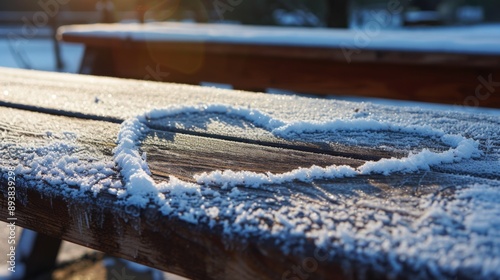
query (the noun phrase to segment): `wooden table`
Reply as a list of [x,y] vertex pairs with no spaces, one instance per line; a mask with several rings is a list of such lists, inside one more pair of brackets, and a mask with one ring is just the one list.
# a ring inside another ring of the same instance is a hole
[[[500,117],[385,106],[211,89],[193,86],[78,75],[49,73],[0,68],[0,126],[1,186],[0,205],[2,221],[15,218],[16,224],[54,238],[67,240],[117,256],[195,279],[334,279],[360,277],[372,279],[399,278],[474,279],[499,277],[500,241],[499,203],[500,189]],[[8,212],[8,177],[15,177],[15,214]],[[155,108],[168,108],[150,113],[147,118],[133,118]],[[152,187],[152,180],[163,188],[159,192]],[[263,178],[272,183],[252,184]],[[204,174],[227,169],[233,172]],[[131,176],[131,164],[139,162]],[[131,130],[132,124],[143,129]],[[443,163],[445,157],[455,162]]]
[[263,91],[268,87],[316,94],[364,96],[500,108],[500,96],[496,88],[500,79],[500,28],[493,26],[480,27],[392,30],[352,30],[263,27],[214,24],[168,23],[141,24],[109,24],[65,26],[59,30],[60,38],[65,41],[85,44],[86,50],[80,73],[193,84],[208,82],[232,84],[236,89]]

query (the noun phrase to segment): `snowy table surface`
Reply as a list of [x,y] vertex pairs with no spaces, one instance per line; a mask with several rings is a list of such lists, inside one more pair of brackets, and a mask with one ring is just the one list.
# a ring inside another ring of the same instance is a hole
[[500,25],[485,25],[462,27],[448,27],[395,30],[381,30],[365,29],[355,30],[341,29],[276,27],[250,26],[230,24],[206,24],[163,22],[142,24],[132,23],[110,24],[75,25],[60,28],[60,34],[70,37],[93,37],[111,40],[116,39],[125,40],[130,42],[139,41],[159,42],[166,41],[246,44],[259,45],[286,45],[316,47],[376,50],[391,50],[429,52],[439,52],[500,55]]
[[240,92],[183,85],[0,68],[0,153],[2,174],[0,204],[3,217],[7,217],[7,170],[13,167],[16,178],[17,217],[19,225],[112,254],[192,278],[229,279],[290,279],[294,278],[330,279],[336,276],[376,278],[492,279],[500,276],[500,117],[483,115],[284,96]]
[[500,35],[500,25],[453,28],[386,30],[367,36],[363,30],[261,27],[252,26],[163,22],[143,24],[105,24],[64,26],[59,29],[60,38],[64,41],[84,44],[86,49],[80,70],[82,74],[88,74],[189,84],[199,84],[205,82],[228,84],[237,89],[247,89],[253,91],[264,91],[268,88],[313,94],[328,95],[357,96],[500,108],[500,97],[492,92],[500,73]]

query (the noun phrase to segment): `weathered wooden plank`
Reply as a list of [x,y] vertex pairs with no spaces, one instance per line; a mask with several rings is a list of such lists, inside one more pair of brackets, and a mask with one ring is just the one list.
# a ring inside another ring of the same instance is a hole
[[[363,153],[357,154],[351,153],[355,158],[350,158],[328,155],[319,149],[315,152],[302,151],[300,146],[287,149],[218,139],[158,130],[152,130],[144,141],[141,150],[147,153],[151,166],[159,166],[158,170],[163,169],[162,174],[190,178],[197,173],[214,171],[219,169],[250,170],[264,173],[268,172],[283,173],[301,167],[308,167],[314,164],[321,166],[326,166],[334,164],[344,164],[356,167],[364,163]],[[112,148],[120,125],[107,122],[78,119],[0,107],[0,131],[5,132],[2,137],[4,145],[12,140],[14,146],[19,145],[28,145],[33,149],[41,149],[52,142],[65,141],[76,144],[80,148],[95,152],[109,160],[112,155]],[[7,152],[4,156],[15,156]],[[13,140],[17,138],[22,140]]]
[[[206,225],[193,225],[181,220],[162,216],[156,208],[138,211],[118,205],[112,196],[103,194],[96,197],[90,195],[71,200],[57,193],[48,194],[32,188],[24,189],[24,182],[20,180],[19,192],[27,203],[17,211],[18,224],[24,227],[36,230],[42,233],[102,251],[117,256],[195,279],[272,279],[284,277],[294,267],[303,265],[304,259],[318,255],[312,244],[297,241],[296,248],[305,248],[301,253],[283,253],[274,243],[272,239],[254,237],[228,238],[218,228],[211,228]],[[396,192],[408,199],[411,192],[418,196],[440,190],[437,184],[442,186],[470,181],[446,175],[428,174],[429,181],[418,182],[421,176],[379,178],[379,183],[373,184],[377,179],[362,178],[348,181],[344,186],[342,179],[330,186],[337,189],[330,189],[332,196],[326,195],[318,190],[314,190],[310,193],[304,191],[305,186],[284,186],[281,190],[293,193],[298,192],[296,197],[290,196],[291,200],[300,200],[311,204],[316,203],[334,209],[341,201],[340,197],[349,197],[354,198],[362,194],[368,198],[397,200]],[[350,270],[341,268],[347,261],[340,257],[329,260],[321,260],[316,270],[306,273],[315,279],[332,279],[357,275],[356,269]],[[274,194],[261,190],[249,190],[251,199],[265,200]],[[358,269],[365,269],[359,274],[373,278],[387,278],[383,273],[371,271],[361,264]],[[392,211],[389,205],[387,211],[404,215],[409,213],[400,205]],[[5,200],[1,198],[3,216],[5,214]],[[268,205],[269,210],[278,209],[279,205]],[[412,219],[418,219],[421,214],[415,211]],[[411,278],[415,272],[407,271],[407,277]],[[406,187],[401,188],[402,181],[406,181]],[[342,192],[343,188],[348,188],[350,192]],[[351,267],[356,267],[356,263],[351,263]],[[363,205],[357,205],[361,210]]]
[[[218,196],[206,194],[184,198],[188,209],[220,209],[219,217],[201,215],[195,224],[180,212],[161,213],[161,205],[151,202],[143,209],[128,205],[107,190],[113,187],[103,185],[98,190],[75,184],[52,184],[49,180],[19,175],[18,201],[27,205],[18,211],[20,224],[48,235],[106,251],[111,254],[194,278],[216,278],[239,279],[243,277],[269,279],[294,277],[293,267],[312,266],[311,259],[315,260],[317,268],[306,274],[312,278],[327,279],[347,273],[357,273],[361,276],[387,278],[393,252],[373,246],[375,257],[369,261],[349,249],[350,239],[342,239],[342,230],[333,226],[348,225],[358,231],[370,230],[369,225],[380,222],[382,227],[377,230],[385,241],[393,233],[398,237],[401,230],[412,229],[406,234],[418,236],[435,232],[437,236],[455,226],[435,220],[427,210],[428,206],[450,203],[460,198],[454,195],[459,186],[474,186],[478,183],[498,187],[498,180],[441,173],[432,171],[387,176],[375,175],[300,183],[295,182],[252,189],[239,186],[227,189],[216,186],[203,186],[202,192],[219,192]],[[321,115],[321,110],[335,116],[335,109],[357,115],[356,105],[332,103],[311,106],[308,100],[243,94],[238,96],[240,103],[229,93],[215,93],[216,97],[209,96],[207,90],[188,87],[65,75],[39,74],[24,82],[26,75],[5,71],[13,84],[7,91],[19,93],[4,95],[7,102],[60,110],[52,115],[5,108],[1,109],[2,145],[8,144],[15,149],[1,149],[2,157],[29,162],[30,158],[15,158],[16,152],[35,147],[48,147],[56,142],[70,143],[71,149],[54,150],[60,158],[66,153],[90,162],[100,161],[112,164],[111,151],[119,128],[119,124],[93,120],[107,118],[124,119],[154,106],[164,106],[186,101],[176,92],[182,90],[197,101],[219,102],[235,104],[280,101],[266,110],[293,110],[301,113],[314,111],[311,118]],[[238,170],[250,168],[248,161],[256,162],[254,170],[282,172],[309,163],[346,163],[357,167],[365,158],[353,156],[345,160],[333,154],[321,153],[321,144],[314,150],[292,149],[300,144],[293,142],[287,148],[267,145],[273,135],[254,131],[260,128],[237,121],[241,128],[224,135],[226,139],[214,137],[226,127],[212,127],[216,120],[228,123],[219,116],[188,116],[173,117],[161,124],[149,123],[154,129],[139,149],[150,154],[148,165],[158,181],[167,181],[172,174],[188,179],[196,172],[226,167]],[[403,111],[407,117],[433,124],[460,122],[460,128],[477,122],[477,127],[470,127],[464,133],[480,136],[486,124],[498,125],[498,118],[475,115],[456,115],[445,113],[396,110],[381,107],[364,113],[386,114],[386,118]],[[416,269],[408,259],[397,259],[402,277],[433,276],[432,272]],[[319,259],[316,244],[319,228],[333,235],[325,244],[325,250],[333,254]],[[373,150],[411,138],[416,135],[389,134],[387,139],[371,146]],[[429,138],[414,144],[417,150],[422,146],[437,150],[448,149]],[[346,136],[316,133],[305,139],[319,138],[318,143],[331,139],[341,139]],[[473,278],[475,271],[464,266],[454,276]],[[310,217],[306,224],[288,225],[292,216],[296,218]],[[419,232],[421,220],[437,225],[426,232]],[[241,142],[231,138],[243,132],[253,141]],[[113,173],[99,180],[118,181],[116,167],[112,167]],[[488,149],[497,149],[499,144],[494,130],[489,136],[494,137]],[[77,113],[85,119],[56,116],[60,113]],[[196,133],[184,134],[175,129],[175,123],[184,124],[183,130]],[[2,183],[2,211],[5,211],[5,179]],[[236,160],[231,162],[211,158],[225,155]],[[247,218],[230,209],[242,209],[252,218]],[[76,88],[89,85],[80,95],[75,95]],[[247,230],[255,223],[263,227],[255,231]],[[191,162],[185,157],[198,157],[199,162]],[[165,200],[177,198],[166,192]],[[107,99],[106,94],[115,94],[114,98]],[[234,196],[235,188],[242,196]],[[123,85],[133,92],[127,94]],[[455,173],[453,167],[445,172]],[[144,95],[137,99],[138,91]],[[248,229],[238,231],[237,226]],[[158,163],[153,157],[162,158]],[[272,234],[271,228],[280,234]],[[275,160],[281,164],[270,164]]]
[[[347,157],[336,156],[334,151],[330,151],[319,146],[315,148],[304,148],[299,145],[280,147],[234,141],[152,129],[148,136],[143,141],[142,151],[147,153],[149,164],[155,175],[159,177],[176,176],[192,182],[194,175],[198,173],[229,169],[237,171],[246,170],[264,173],[284,173],[300,167],[338,165],[360,166],[366,159],[381,158],[375,155],[365,155],[372,150],[357,149],[353,147]],[[112,151],[119,125],[110,122],[87,120],[0,107],[0,131],[5,132],[1,139],[4,144],[11,142],[13,147],[24,144],[33,149],[42,148],[53,142],[63,141],[75,144],[79,154],[85,154],[85,150],[91,153],[90,160],[94,157],[101,158],[111,161]],[[4,159],[11,159],[10,151],[4,151]]]
[[[126,213],[128,209],[117,207],[113,200],[100,197],[96,199],[82,198],[69,202],[64,198],[56,195],[49,196],[29,188],[24,194],[23,198],[29,201],[26,207],[20,207],[17,213],[19,225],[48,235],[57,237],[113,255],[188,277],[199,279],[252,279],[256,277],[264,279],[274,279],[281,276],[280,273],[296,263],[286,259],[291,258],[300,263],[300,259],[292,256],[285,257],[275,248],[267,246],[271,241],[254,242],[247,240],[242,244],[236,240],[230,241],[221,238],[221,233],[204,226],[194,226],[182,221],[169,219],[158,214],[158,209],[151,209],[139,215]],[[5,200],[1,199],[2,212],[4,216]]]
[[[119,85],[127,84],[132,85],[132,81],[121,81],[115,80],[117,86],[104,86],[100,81],[90,77],[65,76],[66,79],[54,80],[49,77],[37,76],[27,79],[14,75],[5,70],[5,80],[9,80],[7,90],[12,92],[21,90],[22,94],[6,94],[0,102],[1,106],[84,119],[99,120],[117,123],[144,111],[152,104],[167,106],[189,98],[171,96],[172,100],[165,95],[152,92],[143,92],[142,97],[138,98],[134,95],[122,98],[112,98],[116,95],[129,94],[122,91]],[[275,147],[329,154],[336,156],[350,157],[368,160],[376,160],[384,157],[401,156],[406,152],[400,149],[385,150],[346,144],[339,142],[332,142],[327,144],[323,141],[285,139],[274,136],[269,132],[251,123],[241,124],[241,119],[234,124],[234,118],[221,116],[216,116],[220,123],[230,125],[231,130],[224,126],[208,126],[208,122],[213,122],[210,116],[184,116],[180,115],[158,124],[152,123],[151,127],[181,133],[233,141],[243,142]],[[40,98],[39,90],[45,91],[53,97],[52,99]],[[247,93],[240,100],[253,99],[259,97]],[[199,96],[193,96],[191,102],[207,96],[201,92]],[[85,84],[85,91],[81,94],[73,94]],[[175,123],[186,123],[186,128],[175,127]],[[159,87],[158,92],[165,92]],[[116,111],[116,107],[124,110]],[[229,97],[222,100],[229,101]],[[134,89],[140,91],[144,89]]]
[[[298,110],[306,117],[310,118],[314,117],[314,112],[307,112],[307,106],[316,105],[315,111],[319,114],[330,112],[340,111],[347,116],[359,113],[370,113],[369,108],[384,113],[391,111],[395,114],[399,109],[387,107],[372,107],[365,104],[337,102],[330,100],[317,101],[313,99],[307,99],[240,92],[234,94],[230,91],[215,91],[211,89],[183,85],[133,81],[129,80],[65,74],[57,75],[41,72],[32,72],[13,69],[0,68],[2,87],[4,93],[1,100],[4,107],[10,104],[22,104],[47,109],[54,109],[87,115],[111,117],[118,120],[122,120],[145,112],[154,107],[163,107],[181,104],[191,105],[200,102],[228,104],[237,106],[261,108],[263,103],[267,104],[278,102],[283,105],[283,109],[277,108],[268,108],[279,114],[287,108]],[[432,112],[414,111],[410,114],[424,114],[434,119],[441,118],[443,114]],[[445,116],[450,122],[465,121],[461,115],[449,115]],[[481,121],[483,117],[471,114],[467,116],[474,122]],[[489,122],[496,120],[490,118]],[[494,81],[497,77],[492,77]]]
[[[116,198],[104,192],[96,195],[81,193],[78,197],[68,198],[63,187],[50,184],[44,180],[26,179],[21,174],[17,181],[17,200],[24,205],[18,207],[16,213],[18,225],[58,238],[66,240],[182,275],[197,278],[205,278],[250,279],[256,277],[265,277],[274,278],[296,262],[300,262],[296,255],[282,256],[277,248],[268,248],[266,244],[273,241],[255,239],[256,243],[236,239],[229,242],[223,238],[223,233],[208,229],[206,225],[192,226],[185,222],[160,216],[157,209],[150,209],[137,213],[135,209],[130,209],[116,204]],[[154,153],[150,159],[151,168],[156,175],[160,171],[169,175],[183,175],[171,169],[167,171],[162,166],[174,165],[184,167],[184,163],[188,163],[186,167],[189,171],[198,170],[212,170],[222,167],[220,159],[213,157],[214,151],[205,152],[208,156],[197,155],[205,161],[213,161],[205,166],[189,157],[192,153],[186,154],[192,147],[189,143],[196,144],[199,152],[210,147],[217,149],[222,148],[224,152],[242,152],[242,156],[252,157],[249,164],[240,166],[243,159],[235,159],[230,163],[225,161],[225,167],[242,169],[251,165],[256,171],[270,171],[283,172],[306,163],[319,162],[326,164],[342,160],[331,156],[321,155],[312,156],[304,152],[289,152],[288,159],[286,150],[198,137],[164,132],[163,140],[146,139],[144,150],[169,149],[173,153],[182,153],[183,160],[172,158],[171,154],[163,152]],[[11,109],[0,108],[2,143],[12,142],[18,151],[25,145],[43,148],[43,143],[47,144],[60,141],[75,141],[84,150],[79,153],[91,159],[98,153],[109,159],[113,133],[119,125],[98,121],[84,120]],[[6,211],[6,180],[2,178],[2,211]],[[269,165],[269,159],[276,160],[283,157],[281,166]],[[15,155],[4,149],[2,157]],[[360,161],[343,159],[358,166]],[[173,143],[169,144],[165,142],[166,134]],[[271,194],[257,192],[264,198]],[[275,260],[281,262],[276,268]],[[256,153],[251,156],[246,150]],[[227,154],[225,160],[229,159],[231,155]],[[9,164],[16,163],[10,159]],[[176,229],[171,232],[165,229]]]
[[[43,181],[23,179],[22,174],[17,181],[17,200],[24,204],[16,209],[17,224],[54,237],[60,238],[112,254],[183,275],[195,278],[215,279],[222,276],[228,279],[235,277],[252,277],[278,276],[281,270],[294,263],[286,259],[295,257],[291,256],[285,258],[275,249],[265,249],[265,257],[258,247],[262,245],[233,240],[230,244],[225,244],[221,233],[208,230],[205,226],[195,227],[178,220],[172,220],[166,217],[160,219],[156,210],[150,209],[139,216],[134,211],[116,204],[116,198],[102,193],[95,198],[91,194],[79,196],[76,200],[65,196],[63,187],[51,185]],[[105,157],[109,157],[110,144],[118,125],[109,123],[54,116],[11,109],[0,108],[0,128],[3,132],[2,143],[13,142],[17,149],[22,149],[23,144],[35,143],[40,147],[43,141],[47,143],[69,139],[60,139],[67,135],[78,142],[90,152],[101,151]],[[220,155],[236,150],[241,151],[249,148],[240,148],[237,143],[221,144],[222,140],[204,139],[187,135],[173,136],[165,131],[175,143],[163,145],[162,149],[174,148],[174,152],[190,150],[189,142],[196,143],[199,149],[204,150],[210,147],[218,151]],[[187,169],[191,170],[201,165],[190,158],[193,154],[184,155],[185,161],[175,158],[168,158],[169,154],[158,153],[162,161],[158,163],[154,154],[150,160],[153,173],[166,172],[170,175],[182,175],[182,173],[155,167],[162,164],[183,166],[183,162],[189,162]],[[254,166],[261,171],[284,171],[288,168],[298,167],[294,161],[283,162],[279,168],[262,161],[253,161],[251,165],[264,164],[267,168]],[[265,159],[265,154],[270,155],[275,159],[286,153],[282,148],[278,153],[271,148],[262,147],[263,151],[258,151],[259,147],[254,145],[251,149]],[[6,181],[2,177],[2,209],[6,209]],[[236,158],[232,164],[224,163],[229,168],[246,168]],[[309,160],[325,161],[320,154],[313,159],[309,155]],[[303,152],[292,152],[290,156],[305,156]],[[15,155],[10,155],[9,165],[15,164]],[[208,156],[203,160],[213,160],[220,163],[219,159]],[[281,261],[281,268],[275,268],[274,261]],[[88,149],[88,144],[94,146],[94,151]],[[222,167],[215,164],[209,170]],[[6,212],[2,211],[2,219],[6,219]],[[169,248],[157,251],[153,248]],[[360,161],[345,159],[353,163]],[[228,250],[227,246],[238,248]],[[239,144],[245,146],[252,146],[247,144]]]
[[[272,237],[261,237],[257,235],[227,238],[221,228],[212,228],[204,223],[194,225],[175,217],[163,216],[154,205],[145,210],[120,205],[116,197],[103,191],[95,195],[91,192],[82,192],[76,197],[68,197],[64,187],[51,185],[47,181],[23,178],[20,174],[17,183],[17,198],[22,205],[17,211],[18,224],[50,236],[63,239],[148,265],[189,277],[198,278],[252,279],[256,277],[264,279],[273,279],[281,277],[294,266],[301,265],[304,259],[317,253],[313,244],[297,240],[296,246],[305,251],[284,253],[275,245]],[[309,163],[347,163],[356,166],[361,161],[324,155],[313,155],[309,153],[193,136],[154,131],[156,138],[151,137],[145,140],[143,150],[150,152],[149,165],[157,180],[165,180],[165,176],[176,175],[182,178],[189,178],[194,172],[224,168],[282,172]],[[248,201],[265,201],[274,197],[276,193],[287,194],[288,203],[304,202],[332,209],[345,204],[365,199],[376,200],[396,200],[403,197],[410,207],[421,196],[435,192],[446,186],[473,181],[476,179],[435,173],[404,176],[377,176],[321,181],[310,184],[289,184],[266,189],[243,189]],[[26,144],[41,147],[55,141],[75,141],[83,150],[78,152],[82,158],[109,157],[118,125],[100,121],[84,120],[2,108],[1,120],[2,143],[13,142],[19,150]],[[340,269],[342,259],[334,258],[323,262],[313,274],[316,279],[331,279],[332,275],[355,272]],[[279,203],[266,203],[267,211],[278,211],[283,206]],[[6,181],[2,179],[2,211],[6,211],[5,188]],[[374,277],[385,277],[368,269],[365,273]],[[395,211],[408,212],[402,203],[400,210],[388,208],[388,212]],[[224,196],[230,192],[216,188]],[[414,220],[420,216],[419,212],[414,212]],[[359,204],[359,209],[372,206]],[[198,163],[193,157],[201,159]],[[234,159],[229,162],[223,159]],[[78,189],[78,185],[71,187]]]
[[[200,102],[228,104],[245,107],[251,104],[256,108],[275,112],[277,116],[286,114],[287,108],[310,119],[320,116],[331,114],[336,118],[350,117],[354,115],[384,115],[388,121],[402,113],[400,108],[380,107],[361,104],[309,99],[298,99],[291,97],[273,96],[240,92],[233,94],[228,91],[214,91],[210,89],[180,85],[125,80],[72,75],[55,75],[50,73],[23,71],[12,69],[0,69],[0,78],[4,81],[3,94],[0,103],[4,106],[44,112],[51,114],[115,122],[118,123],[130,117],[144,113],[154,107],[167,107],[182,104],[190,105]],[[449,148],[438,141],[410,135],[391,133],[384,133],[385,140],[377,145],[381,148],[374,148],[370,140],[366,143],[360,142],[359,135],[346,133],[298,135],[296,139],[282,139],[259,127],[236,118],[219,115],[195,114],[181,115],[170,118],[152,126],[163,130],[206,137],[284,148],[369,160],[393,156],[400,157],[407,154],[409,148],[406,144],[398,145],[398,143],[412,142],[420,138],[412,150],[417,151],[423,148],[434,148],[440,151]],[[500,143],[495,134],[483,134],[483,125],[500,125],[498,118],[471,114],[455,114],[409,109],[405,110],[406,118],[415,120],[424,119],[430,124],[440,128],[443,123],[471,136],[478,135],[482,150],[492,152],[500,147]],[[466,168],[458,174],[472,174]],[[454,172],[448,168],[446,172]],[[184,127],[176,126],[181,123]]]

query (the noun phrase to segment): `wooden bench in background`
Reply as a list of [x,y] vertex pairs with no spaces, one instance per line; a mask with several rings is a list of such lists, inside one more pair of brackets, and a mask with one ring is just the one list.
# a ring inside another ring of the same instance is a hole
[[[8,69],[0,69],[0,132],[2,165],[0,208],[2,220],[10,217],[7,211],[7,168],[20,165],[26,168],[49,165],[51,161],[39,161],[38,166],[32,163],[51,151],[55,161],[66,156],[77,157],[80,163],[113,162],[112,153],[122,121],[156,107],[166,107],[174,105],[223,103],[244,108],[250,107],[281,116],[332,119],[351,115],[389,119],[408,118],[420,123],[441,128],[443,118],[451,127],[472,127],[464,133],[478,141],[484,154],[478,159],[464,160],[464,164],[438,165],[429,169],[406,174],[397,173],[387,176],[376,174],[308,182],[296,181],[256,188],[225,189],[215,185],[209,188],[220,193],[219,197],[207,195],[195,201],[186,198],[186,203],[227,203],[220,211],[250,210],[261,215],[247,223],[261,222],[252,233],[231,229],[231,212],[222,212],[212,218],[205,217],[194,223],[176,214],[163,214],[154,202],[145,208],[129,207],[105,186],[99,192],[90,189],[102,181],[85,185],[48,180],[49,172],[38,178],[16,173],[16,224],[53,238],[66,240],[136,262],[195,279],[293,279],[297,277],[316,279],[363,277],[371,279],[426,277],[439,278],[452,260],[448,258],[427,264],[423,258],[417,267],[411,265],[415,259],[403,257],[408,251],[375,246],[364,254],[363,240],[348,232],[365,230],[364,225],[379,226],[372,238],[391,241],[394,236],[410,235],[422,227],[429,227],[428,242],[413,246],[422,253],[414,258],[429,257],[436,247],[431,241],[454,237],[453,230],[460,230],[459,242],[466,252],[477,244],[466,238],[473,231],[475,240],[484,240],[493,251],[498,245],[497,238],[498,230],[493,224],[489,230],[471,229],[463,219],[448,223],[439,219],[459,214],[452,209],[439,216],[434,207],[453,204],[474,206],[475,199],[460,196],[460,186],[499,186],[500,177],[494,161],[500,147],[500,138],[491,127],[499,126],[500,118],[477,115],[455,114],[352,103],[226,91],[190,86],[109,78]],[[220,114],[179,114],[158,127],[153,125],[141,148],[147,155],[147,162],[155,180],[167,180],[173,176],[193,183],[193,174],[223,169],[281,173],[303,166],[341,164],[357,167],[370,160],[406,156],[409,150],[401,141],[409,141],[415,150],[426,148],[441,152],[448,148],[431,137],[386,131],[387,139],[377,145],[363,144],[359,134],[323,133],[308,139],[307,134],[299,135],[297,140],[279,138],[255,124]],[[446,276],[468,279],[480,275],[472,262],[461,261],[458,256],[448,256],[459,262],[456,274]],[[111,174],[102,180],[121,181],[117,166],[111,163]],[[290,215],[301,219],[300,227],[286,224]],[[314,231],[327,226],[338,225],[323,233]],[[84,179],[92,174],[91,170],[80,170]],[[44,260],[52,258],[43,251]],[[478,171],[477,165],[489,167]],[[33,155],[20,158],[24,152]]]
[[479,27],[381,31],[329,29],[263,27],[216,24],[167,23],[64,26],[58,32],[63,41],[85,44],[86,50],[80,73],[193,84],[204,82],[232,84],[236,89],[263,91],[268,87],[315,94],[362,96],[500,108],[500,95],[496,92],[488,92],[479,78],[500,80],[500,35],[495,27],[484,30]]

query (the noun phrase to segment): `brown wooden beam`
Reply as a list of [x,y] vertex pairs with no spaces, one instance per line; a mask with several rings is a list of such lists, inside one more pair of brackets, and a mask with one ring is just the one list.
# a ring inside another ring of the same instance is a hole
[[490,67],[422,64],[418,65],[387,63],[355,62],[351,63],[319,59],[307,59],[263,56],[246,54],[238,55],[205,53],[200,45],[198,50],[182,51],[156,48],[138,49],[116,49],[113,53],[114,68],[118,77],[142,79],[150,73],[146,69],[158,69],[165,74],[160,81],[195,84],[205,81],[231,84],[236,88],[251,88],[256,86],[270,88],[277,88],[306,93],[325,95],[348,95],[453,104],[464,106],[476,106],[500,108],[500,90],[484,83],[490,80],[496,85],[500,79],[500,69]]

